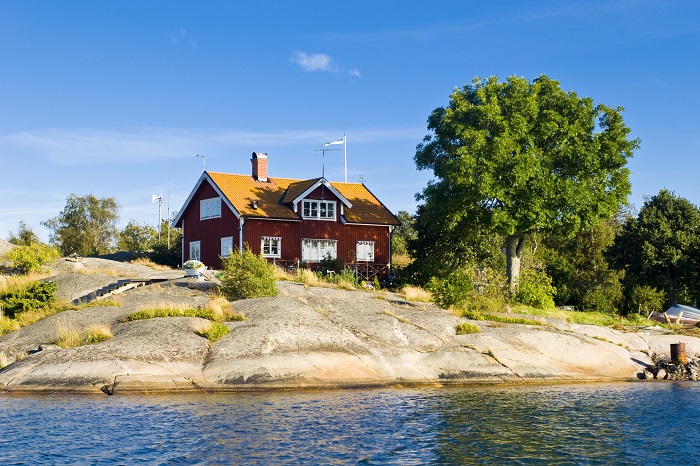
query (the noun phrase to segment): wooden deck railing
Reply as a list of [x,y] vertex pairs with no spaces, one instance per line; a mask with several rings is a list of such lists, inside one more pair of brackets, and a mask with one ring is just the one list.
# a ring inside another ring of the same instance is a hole
[[[376,278],[380,281],[384,282],[389,280],[389,273],[390,271],[389,264],[382,264],[366,262],[360,262],[358,263],[346,263],[345,267],[352,270],[358,280],[372,281]],[[306,267],[316,271],[320,270],[318,263],[305,263],[298,261],[274,259],[268,259],[273,264],[279,266],[290,272],[293,272],[300,267]]]

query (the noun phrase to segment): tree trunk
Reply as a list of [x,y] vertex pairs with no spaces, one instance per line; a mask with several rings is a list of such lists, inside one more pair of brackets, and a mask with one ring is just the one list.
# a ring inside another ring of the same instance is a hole
[[506,271],[510,292],[511,294],[515,294],[520,273],[520,266],[521,256],[524,244],[524,236],[511,235],[506,238]]

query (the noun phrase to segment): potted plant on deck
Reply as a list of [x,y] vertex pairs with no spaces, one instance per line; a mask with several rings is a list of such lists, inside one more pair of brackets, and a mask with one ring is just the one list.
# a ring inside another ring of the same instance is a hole
[[185,271],[187,276],[202,276],[207,268],[201,261],[195,260],[190,260],[183,263],[183,268]]

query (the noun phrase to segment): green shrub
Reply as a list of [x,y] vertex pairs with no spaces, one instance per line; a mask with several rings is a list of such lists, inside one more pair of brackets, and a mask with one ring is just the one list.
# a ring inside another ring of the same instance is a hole
[[33,243],[28,245],[18,246],[14,248],[6,254],[6,258],[14,264],[14,266],[26,273],[41,271],[43,267],[53,262],[59,257],[59,253],[57,249],[51,246],[41,243]]
[[532,269],[524,269],[521,273],[518,282],[518,286],[515,298],[517,302],[531,306],[546,309],[554,307],[554,302],[553,297],[556,293],[556,289],[552,284],[552,279],[545,272]]
[[275,282],[274,267],[265,258],[256,255],[246,248],[241,254],[237,251],[222,260],[221,292],[230,300],[272,296],[276,296],[278,292]]
[[473,281],[463,270],[458,270],[452,272],[444,278],[439,278],[435,277],[431,278],[427,286],[428,290],[432,293],[435,302],[439,307],[448,308],[452,307],[459,308],[465,307],[469,301],[473,291]]
[[344,264],[342,260],[338,258],[333,259],[329,252],[319,263],[318,270],[322,272],[323,275],[328,275],[328,271],[332,271],[336,274],[342,272],[344,268]]
[[0,304],[4,313],[8,317],[13,318],[24,312],[45,308],[54,302],[57,286],[55,282],[47,281],[35,281],[14,289],[8,290],[0,296]]
[[456,326],[456,333],[457,335],[461,335],[479,333],[480,331],[479,327],[473,324],[465,322],[461,323]]

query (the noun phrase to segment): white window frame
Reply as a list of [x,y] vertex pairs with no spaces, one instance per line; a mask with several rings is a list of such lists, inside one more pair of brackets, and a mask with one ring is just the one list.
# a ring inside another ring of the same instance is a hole
[[[272,258],[281,258],[281,237],[277,237],[261,236],[261,246],[260,250],[263,257]],[[273,250],[276,249],[276,252]]]
[[319,262],[324,259],[330,253],[332,259],[337,259],[337,240],[323,239],[306,239],[302,239],[302,262]]
[[189,260],[194,260],[201,261],[201,241],[191,241],[189,244]]
[[222,237],[221,240],[221,257],[230,257],[233,251],[233,237],[231,236],[229,237]]
[[220,196],[215,198],[205,199],[200,200],[200,220],[203,220],[221,217],[221,200]]
[[[333,201],[312,199],[303,199],[301,203],[302,207],[302,216],[304,219],[327,220],[331,221],[336,220],[337,210],[337,202]],[[328,213],[332,210],[332,215]],[[325,215],[321,214],[325,211]]]
[[375,241],[356,241],[356,261],[361,262],[374,262],[375,252]]

